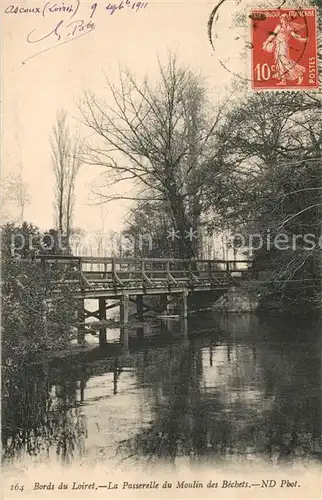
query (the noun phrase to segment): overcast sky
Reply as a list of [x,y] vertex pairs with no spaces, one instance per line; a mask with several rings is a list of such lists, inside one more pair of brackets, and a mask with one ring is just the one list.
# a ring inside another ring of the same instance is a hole
[[[51,165],[49,140],[57,109],[66,108],[72,129],[77,126],[78,120],[77,100],[83,88],[90,88],[100,95],[106,96],[104,85],[104,71],[112,81],[116,81],[118,64],[125,64],[139,77],[146,73],[153,75],[157,67],[157,55],[165,60],[168,50],[177,51],[180,63],[200,70],[205,77],[215,99],[217,94],[223,96],[231,84],[234,76],[221,67],[220,60],[225,61],[234,72],[247,74],[247,63],[239,58],[240,46],[235,39],[239,31],[229,29],[237,9],[235,0],[228,0],[220,9],[220,16],[214,31],[216,52],[213,52],[207,36],[207,21],[215,3],[198,1],[171,2],[150,1],[145,9],[135,12],[129,8],[117,11],[111,16],[104,8],[109,1],[99,0],[93,19],[96,28],[89,34],[31,58],[33,54],[51,47],[56,43],[54,34],[37,43],[27,43],[27,35],[34,30],[33,39],[40,38],[51,32],[60,19],[68,20],[68,14],[52,13],[44,17],[40,14],[8,14],[4,15],[3,42],[3,63],[5,84],[3,88],[3,173],[16,172],[20,163],[23,167],[23,176],[30,188],[32,200],[25,213],[25,218],[44,229],[53,226],[53,193],[54,181]],[[77,181],[76,200],[74,225],[92,231],[100,226],[100,208],[90,205],[89,183],[97,173],[84,166]],[[120,201],[106,206],[106,229],[119,229],[128,206]],[[89,19],[93,2],[83,1],[74,19]],[[40,7],[46,3],[24,1],[18,5],[31,8]]]

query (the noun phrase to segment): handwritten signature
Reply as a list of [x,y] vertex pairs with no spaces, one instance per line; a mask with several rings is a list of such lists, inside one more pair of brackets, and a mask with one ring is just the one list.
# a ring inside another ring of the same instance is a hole
[[37,34],[37,29],[33,29],[27,36],[27,42],[31,44],[38,43],[48,39],[54,42],[59,42],[36,53],[24,60],[22,64],[24,64],[30,59],[59,46],[73,41],[92,32],[95,28],[95,24],[91,19],[87,22],[83,20],[77,20],[70,22],[61,19],[49,32],[44,35]]

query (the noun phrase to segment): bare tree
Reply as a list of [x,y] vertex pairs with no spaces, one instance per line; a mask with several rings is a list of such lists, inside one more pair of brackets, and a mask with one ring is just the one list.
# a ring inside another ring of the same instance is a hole
[[[30,195],[28,185],[24,182],[21,173],[17,174],[10,174],[3,178],[1,184],[1,217],[4,221],[6,219],[14,218],[21,224],[24,220],[24,215],[25,209],[30,200]],[[13,214],[18,208],[18,215],[16,218]]]
[[103,205],[100,205],[99,210],[100,208],[100,228],[97,229],[95,233],[95,238],[97,245],[97,256],[104,256],[104,251],[105,251],[104,247],[105,237],[105,221],[107,213],[105,212],[104,214],[104,209]]
[[98,144],[88,143],[85,152],[84,163],[105,167],[105,175],[101,178],[100,195],[102,187],[123,186],[129,181],[133,181],[135,192],[128,195],[124,191],[110,196],[103,195],[103,201],[122,199],[142,201],[164,201],[168,211],[173,228],[178,236],[180,257],[192,257],[195,253],[193,242],[187,235],[191,228],[196,229],[200,213],[203,190],[203,166],[215,158],[214,132],[221,117],[223,106],[215,113],[211,113],[211,106],[206,97],[206,92],[200,75],[194,73],[188,68],[179,67],[174,56],[170,56],[166,68],[159,61],[159,75],[157,80],[153,82],[146,76],[142,82],[138,82],[128,70],[121,70],[119,84],[113,85],[107,78],[107,86],[112,101],[111,105],[96,96],[93,92],[85,91],[79,108],[86,125],[94,131]]
[[75,182],[80,166],[79,154],[80,146],[80,141],[78,137],[71,136],[69,127],[67,121],[67,115],[65,110],[59,110],[56,117],[56,121],[53,127],[52,136],[50,140],[52,155],[52,164],[55,177],[56,186],[55,197],[55,216],[57,226],[61,233],[66,234],[67,242],[68,243],[72,225],[74,204],[75,200]]
[[83,244],[82,244],[85,238],[85,232],[83,229],[79,228],[73,228],[70,232],[70,245],[72,249],[72,251],[75,255],[79,255],[82,251]]

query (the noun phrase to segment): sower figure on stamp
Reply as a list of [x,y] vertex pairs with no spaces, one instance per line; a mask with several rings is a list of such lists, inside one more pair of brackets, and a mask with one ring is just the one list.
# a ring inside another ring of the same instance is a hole
[[277,85],[286,85],[286,80],[298,80],[296,84],[300,85],[303,80],[303,75],[306,70],[305,67],[292,60],[289,53],[290,52],[289,41],[291,37],[302,42],[307,41],[307,37],[302,37],[296,32],[306,27],[305,25],[296,23],[289,20],[287,14],[282,14],[280,17],[280,24],[277,25],[274,31],[263,44],[263,49],[270,53],[274,51],[275,65],[275,73],[271,76],[281,80]]

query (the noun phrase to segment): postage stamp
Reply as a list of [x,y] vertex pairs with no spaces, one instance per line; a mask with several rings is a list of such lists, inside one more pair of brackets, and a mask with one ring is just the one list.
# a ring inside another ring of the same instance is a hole
[[251,85],[254,90],[281,89],[302,89],[317,88],[319,84],[318,74],[316,9],[312,8],[303,8],[301,9],[263,9],[253,10],[249,17],[251,21],[251,43],[252,49],[251,78]]

